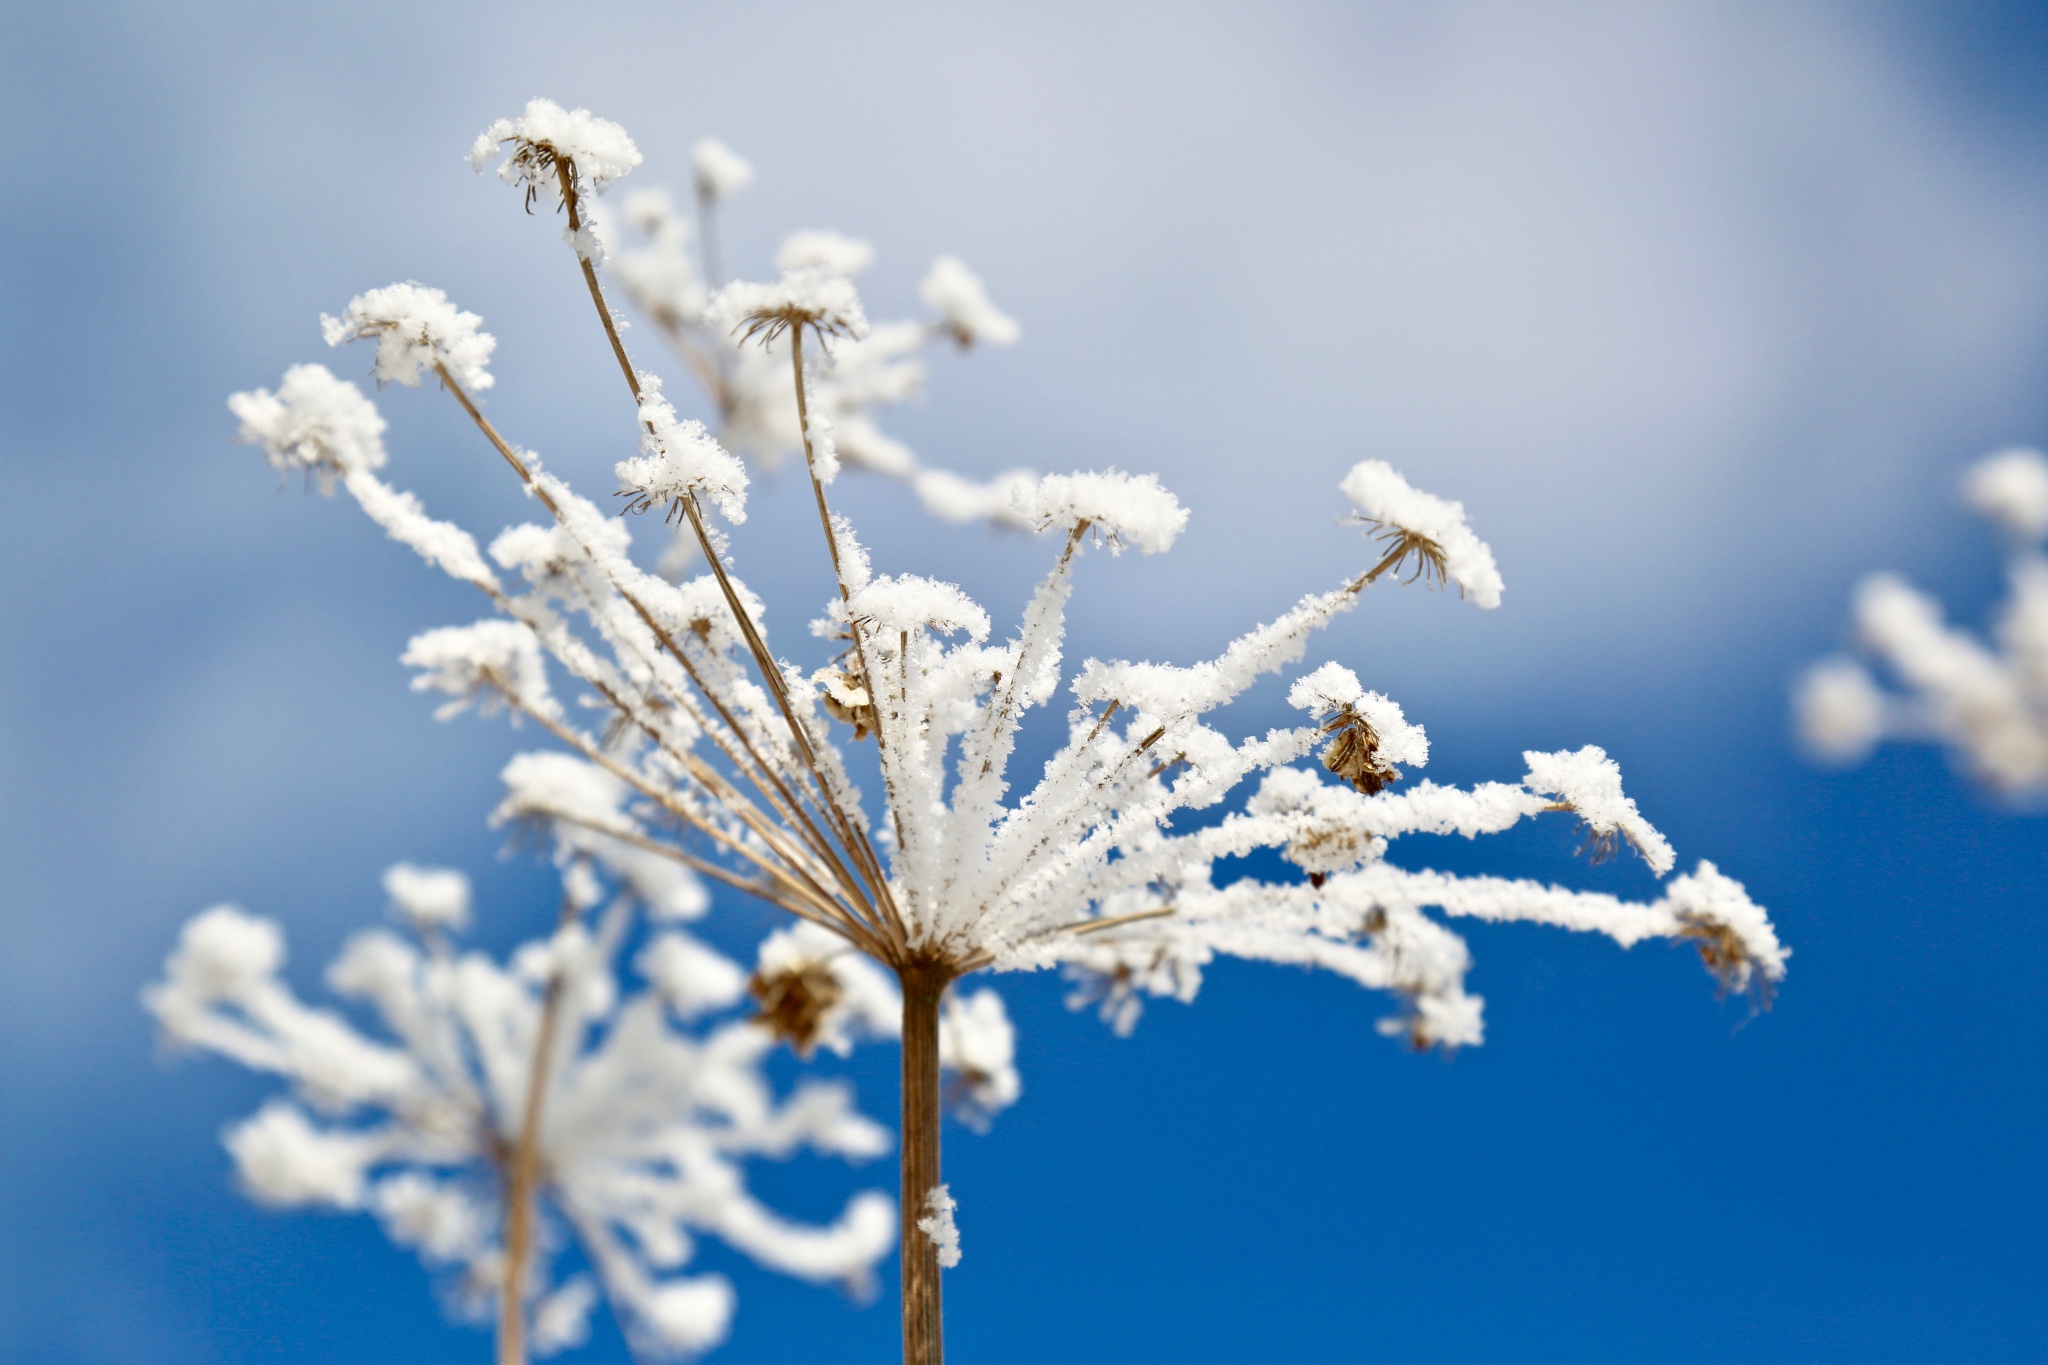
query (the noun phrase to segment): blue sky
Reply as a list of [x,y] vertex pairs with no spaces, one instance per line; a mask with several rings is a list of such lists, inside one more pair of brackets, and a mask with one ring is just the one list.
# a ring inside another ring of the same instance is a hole
[[[500,336],[496,417],[576,481],[598,487],[617,454],[617,387],[555,235],[457,159],[480,127],[539,93],[620,119],[648,156],[636,179],[682,187],[690,143],[715,133],[753,159],[761,177],[730,215],[728,259],[759,272],[787,229],[835,226],[877,244],[870,310],[906,312],[930,256],[959,252],[1026,327],[1019,348],[936,365],[929,402],[894,425],[937,463],[1155,469],[1195,513],[1172,555],[1090,562],[1076,600],[1075,652],[1193,659],[1356,562],[1333,486],[1350,462],[1377,455],[1470,508],[1509,582],[1498,614],[1419,593],[1370,603],[1324,646],[1429,727],[1439,781],[1516,777],[1522,748],[1602,743],[1682,858],[1711,857],[1770,907],[1797,956],[1777,1010],[1751,1021],[1681,953],[1505,927],[1471,933],[1490,1041],[1451,1060],[1405,1055],[1371,1032],[1385,1004],[1341,983],[1273,969],[1219,969],[1195,1007],[1155,1006],[1130,1041],[1064,1009],[1052,979],[1001,982],[1019,1024],[1026,1097],[988,1136],[948,1135],[968,1257],[946,1286],[960,1359],[1229,1359],[1275,1349],[1341,1360],[2037,1360],[2043,1347],[2045,826],[1975,799],[1932,752],[1891,752],[1847,775],[1805,769],[1786,742],[1784,687],[1801,661],[1840,642],[1849,585],[1868,567],[1900,568],[1974,619],[1997,594],[1996,557],[1953,493],[1961,464],[1997,443],[2048,439],[2048,109],[2038,79],[2048,28],[2024,7],[1768,5],[585,6],[8,6],[0,15],[0,108],[13,129],[0,330],[0,857],[0,1360],[194,1362],[459,1358],[486,1338],[445,1323],[425,1277],[363,1220],[261,1214],[232,1193],[217,1131],[268,1090],[222,1064],[162,1060],[134,997],[192,911],[231,898],[285,922],[301,982],[381,906],[375,875],[397,858],[460,864],[478,877],[485,941],[510,943],[546,916],[549,882],[482,825],[513,736],[494,724],[436,725],[394,662],[408,635],[476,612],[344,505],[284,492],[232,434],[222,399],[320,353],[315,320],[362,288],[409,276],[444,287]],[[888,567],[948,576],[1011,617],[1046,553],[1030,540],[927,526],[898,489],[848,483],[845,500]],[[742,1289],[728,1361],[891,1358],[893,1319],[709,1254]],[[521,515],[517,497],[433,394],[388,394],[394,477],[482,531]],[[1416,845],[1405,857],[1644,893],[1639,870],[1578,864],[1561,826],[1486,848]],[[823,1214],[864,1178],[820,1165],[763,1177],[797,1211]],[[763,488],[740,552],[803,534],[804,505],[786,484]],[[818,584],[795,566],[751,574],[785,622],[812,608]],[[855,1062],[870,1112],[893,1107],[889,1055]],[[1278,715],[1271,688],[1235,718],[1248,731]]]

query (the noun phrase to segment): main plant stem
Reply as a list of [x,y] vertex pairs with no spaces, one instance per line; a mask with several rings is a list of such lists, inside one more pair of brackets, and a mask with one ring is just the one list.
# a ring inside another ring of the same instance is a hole
[[941,1286],[937,1244],[917,1224],[927,1215],[926,1198],[940,1183],[941,1091],[939,1029],[941,1003],[952,973],[931,963],[913,962],[899,968],[903,1005],[901,1159],[901,1293],[904,1365],[942,1365],[944,1355]]

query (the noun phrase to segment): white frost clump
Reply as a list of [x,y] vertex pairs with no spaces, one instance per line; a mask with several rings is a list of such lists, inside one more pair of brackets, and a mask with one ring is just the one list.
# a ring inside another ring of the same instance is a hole
[[956,257],[942,256],[935,260],[919,288],[922,299],[940,315],[940,325],[963,349],[978,343],[1002,346],[1014,344],[1022,334],[1018,323],[991,304],[982,280]]
[[474,391],[490,387],[495,380],[486,367],[497,341],[480,330],[481,317],[458,309],[441,290],[406,282],[371,290],[352,299],[340,317],[322,315],[322,333],[330,347],[358,339],[376,340],[375,373],[378,380],[417,388],[423,374],[444,366],[460,384]]
[[401,664],[421,671],[412,681],[413,691],[439,691],[452,699],[437,710],[435,718],[445,720],[474,705],[485,716],[508,704],[517,712],[552,718],[558,710],[549,690],[540,641],[526,625],[515,621],[488,619],[466,626],[436,628],[413,637],[401,657]]
[[1887,722],[1887,700],[1868,670],[1853,659],[1838,656],[1816,662],[1803,673],[1794,691],[1795,729],[1811,755],[1824,762],[1847,765],[1859,762],[1868,756],[1885,733]]
[[814,269],[851,277],[858,276],[871,267],[875,259],[875,249],[867,242],[827,230],[800,230],[786,238],[775,259],[777,269],[786,273]]
[[640,974],[658,988],[671,1009],[685,1020],[734,1007],[746,994],[747,975],[739,965],[690,936],[677,932],[663,932],[650,941],[635,964]]
[[1352,670],[1330,661],[1297,680],[1288,692],[1288,704],[1317,716],[1340,716],[1347,712],[1366,722],[1375,738],[1377,753],[1384,761],[1395,765],[1426,766],[1430,749],[1424,728],[1407,722],[1399,704],[1378,693],[1366,690]]
[[2048,535],[2048,460],[2037,450],[2020,448],[1999,452],[1980,461],[1966,472],[1964,483],[1965,498],[1973,509],[2017,537],[2037,541]]
[[302,470],[317,479],[324,493],[330,492],[337,477],[381,468],[388,459],[381,440],[386,424],[373,403],[353,384],[340,379],[320,364],[302,364],[288,368],[276,393],[262,389],[231,395],[227,406],[240,423],[240,439],[261,446],[270,465],[284,474]]
[[509,144],[498,173],[507,183],[522,186],[533,192],[552,192],[557,188],[555,162],[558,157],[572,162],[574,179],[580,188],[597,194],[641,164],[642,156],[622,126],[598,117],[585,109],[565,110],[550,99],[532,99],[518,118],[499,118],[478,136],[467,156],[478,173]]
[[1381,460],[1366,460],[1354,466],[1342,482],[1342,490],[1358,508],[1362,518],[1428,543],[1419,552],[1438,566],[1437,573],[1454,583],[1482,609],[1499,607],[1503,583],[1490,548],[1469,527],[1462,503],[1445,500],[1413,488],[1397,471]]
[[918,1227],[937,1246],[937,1258],[940,1265],[949,1269],[957,1266],[961,1260],[960,1237],[954,1216],[958,1206],[945,1184],[939,1184],[929,1191],[924,1202],[928,1214],[918,1220]]
[[1187,523],[1189,513],[1153,474],[1136,476],[1113,470],[1045,476],[1034,484],[1016,486],[1012,494],[1014,508],[1025,521],[1041,529],[1057,527],[1074,533],[1090,529],[1103,539],[1114,554],[1129,544],[1150,555],[1169,549]]
[[642,425],[641,456],[619,462],[614,471],[623,488],[636,498],[635,506],[664,507],[699,492],[714,502],[729,523],[744,522],[748,478],[742,463],[722,448],[698,421],[680,418],[662,395],[659,380],[643,373],[640,412]]
[[[1188,514],[1154,476],[1099,471],[1011,481],[1013,519],[1058,534],[1051,565],[1005,638],[959,589],[904,572],[878,577],[852,523],[829,505],[835,442],[924,491],[934,474],[859,420],[912,388],[915,337],[895,324],[868,330],[851,282],[815,266],[772,285],[736,284],[718,295],[703,326],[670,333],[717,407],[731,449],[743,429],[811,456],[822,530],[822,638],[806,659],[779,653],[723,539],[692,516],[685,527],[708,572],[674,584],[637,566],[624,527],[486,428],[555,525],[515,530],[493,547],[529,590],[479,582],[501,616],[524,627],[591,702],[576,715],[477,674],[511,710],[538,720],[564,751],[514,759],[498,817],[551,832],[577,907],[596,899],[574,874],[594,860],[641,901],[659,897],[652,868],[705,873],[791,916],[762,946],[746,983],[756,1044],[835,1049],[902,1029],[903,978],[936,1010],[945,1070],[977,1105],[1014,1099],[1014,1045],[1001,1009],[964,983],[981,972],[1059,969],[1115,1029],[1129,1031],[1146,996],[1192,1001],[1218,956],[1329,970],[1397,1001],[1380,1030],[1420,1048],[1478,1045],[1485,1033],[1482,997],[1466,989],[1472,955],[1449,921],[1526,922],[1604,935],[1623,948],[1654,939],[1692,945],[1722,984],[1768,999],[1787,963],[1763,910],[1706,862],[1647,901],[1509,877],[1452,875],[1402,863],[1412,836],[1481,838],[1552,811],[1576,814],[1601,846],[1628,841],[1660,876],[1673,867],[1670,847],[1642,817],[1601,750],[1525,755],[1525,779],[1457,787],[1403,778],[1428,757],[1428,736],[1349,669],[1304,662],[1311,640],[1406,562],[1492,608],[1502,595],[1498,570],[1456,504],[1417,491],[1381,462],[1359,464],[1343,485],[1383,541],[1374,563],[1304,596],[1193,664],[1068,657],[1065,611],[1095,548],[1167,551]],[[707,973],[688,946],[647,952],[651,1005],[665,1020],[731,994],[731,974]],[[616,942],[577,924],[514,959],[520,982],[606,960]],[[1220,712],[1269,675],[1283,675],[1308,721],[1238,733]],[[628,1033],[594,977],[562,995],[608,1023],[597,1047]],[[2048,668],[2047,608],[2014,630],[2015,652]],[[804,328],[848,337],[837,357],[792,364]],[[949,1197],[938,1187],[925,1234],[958,1250]],[[634,1298],[642,1320],[661,1320],[666,1287]],[[397,980],[385,953],[351,977]],[[750,1249],[742,1224],[722,1221],[719,1234]],[[778,1262],[845,1270],[846,1258]],[[796,426],[796,394],[804,394],[811,427]],[[2048,604],[2048,572],[2026,598]],[[857,764],[847,746],[873,740]]]
[[692,152],[692,162],[699,194],[713,202],[719,202],[729,198],[750,184],[755,174],[752,165],[717,139],[703,138],[696,143]]
[[272,1099],[253,1116],[229,1129],[223,1137],[244,1190],[257,1202],[271,1208],[327,1207],[352,1210],[363,1206],[367,1166],[379,1156],[377,1144],[359,1135],[317,1127],[297,1105]]
[[[399,867],[386,882],[420,932],[412,939],[377,928],[352,937],[328,973],[329,986],[381,1019],[390,1041],[369,1037],[336,1014],[303,1005],[278,975],[285,955],[276,925],[224,906],[191,920],[145,1001],[171,1043],[217,1053],[290,1082],[305,1105],[275,1098],[225,1135],[242,1187],[264,1205],[375,1212],[390,1237],[454,1274],[460,1308],[481,1316],[506,1282],[504,1183],[536,1078],[543,1087],[537,1133],[541,1230],[524,1275],[524,1308],[537,1351],[580,1342],[597,1289],[582,1275],[554,1283],[553,1253],[573,1239],[638,1351],[656,1355],[707,1350],[725,1338],[735,1305],[731,1286],[719,1275],[684,1276],[698,1234],[715,1236],[767,1267],[812,1282],[864,1286],[896,1240],[893,1200],[872,1190],[855,1196],[835,1222],[817,1227],[786,1220],[747,1190],[748,1164],[805,1151],[860,1160],[888,1151],[891,1135],[856,1112],[846,1084],[805,1079],[780,1097],[760,1069],[776,1040],[749,1018],[727,1015],[685,1030],[669,989],[623,990],[613,962],[634,918],[631,893],[514,953],[509,969],[477,953],[453,954],[442,931],[455,899],[440,875]],[[715,975],[702,960],[717,956],[695,941],[661,952],[670,966],[685,952],[697,983]],[[693,1000],[695,1015],[725,1013],[739,993],[720,987]],[[569,877],[569,902],[588,909],[602,903],[601,886]],[[558,1011],[555,1051],[536,1057],[544,1013]],[[654,942],[683,943],[671,930]]]
[[2048,561],[2039,542],[2048,532],[2048,461],[2032,450],[2009,450],[1989,456],[1966,471],[1962,488],[1969,505],[2011,536],[2007,599],[1995,611],[1988,639],[1947,623],[1941,603],[1893,574],[1870,574],[1857,587],[1852,612],[1859,645],[1890,676],[1898,691],[1886,691],[1856,660],[1840,657],[1823,660],[1804,673],[1794,689],[1794,721],[1807,750],[1824,761],[1847,763],[1863,758],[1882,740],[1935,741],[1945,745],[1959,764],[1995,793],[2029,803],[2048,799]]
[[1675,856],[1670,843],[1641,816],[1635,802],[1623,794],[1620,768],[1600,747],[1589,745],[1577,750],[1548,753],[1529,751],[1523,755],[1529,770],[1523,784],[1532,792],[1555,797],[1561,806],[1580,817],[1596,841],[1610,851],[1617,836],[1627,841],[1659,876],[1671,870]]
[[422,936],[437,932],[457,934],[468,927],[472,886],[466,874],[456,869],[425,868],[401,861],[386,869],[381,884],[400,918]]

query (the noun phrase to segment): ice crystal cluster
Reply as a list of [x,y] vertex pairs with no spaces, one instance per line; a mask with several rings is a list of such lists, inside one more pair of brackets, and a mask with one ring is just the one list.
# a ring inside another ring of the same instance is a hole
[[[1514,878],[1453,876],[1398,863],[1390,850],[1405,835],[1490,835],[1548,813],[1582,824],[1596,859],[1626,846],[1662,878],[1677,861],[1599,747],[1523,754],[1520,778],[1460,789],[1417,778],[1431,751],[1422,725],[1340,662],[1303,663],[1316,634],[1400,578],[1451,588],[1481,609],[1501,604],[1502,575],[1461,505],[1420,490],[1383,460],[1359,461],[1340,482],[1353,522],[1367,526],[1360,568],[1191,665],[1066,656],[1065,609],[1090,554],[1167,553],[1190,515],[1157,477],[1112,469],[1007,479],[979,488],[919,464],[872,425],[871,412],[915,389],[914,351],[935,336],[966,345],[1007,343],[1017,332],[960,264],[942,259],[923,287],[936,324],[869,324],[854,279],[872,255],[863,244],[820,232],[790,238],[776,279],[719,285],[689,260],[690,227],[664,199],[637,197],[624,213],[649,241],[603,267],[661,327],[712,399],[713,425],[680,418],[620,338],[589,243],[569,236],[623,381],[616,476],[628,512],[658,512],[698,549],[696,576],[652,572],[633,557],[627,522],[574,491],[478,407],[490,349],[471,316],[414,285],[352,301],[328,339],[375,342],[374,374],[402,385],[432,375],[530,494],[540,519],[477,543],[383,483],[383,423],[359,389],[315,366],[232,402],[244,434],[276,465],[346,489],[396,538],[485,596],[492,616],[420,635],[405,657],[444,709],[502,710],[538,724],[557,746],[513,761],[499,818],[549,828],[571,853],[622,849],[782,907],[795,922],[765,945],[750,984],[762,1022],[806,1053],[901,1027],[905,1062],[904,1179],[900,1195],[908,1357],[936,1362],[937,1257],[958,1257],[951,1191],[938,1180],[936,1082],[942,1056],[955,1072],[955,1102],[986,1116],[1019,1091],[1001,1000],[958,984],[972,973],[1060,969],[1119,1032],[1133,1027],[1145,996],[1191,1000],[1218,954],[1329,969],[1395,999],[1383,1030],[1422,1048],[1481,1042],[1482,1000],[1465,987],[1471,958],[1447,920],[1534,921],[1632,944],[1654,938],[1693,944],[1724,986],[1768,997],[1789,955],[1744,887],[1704,861],[1645,902]],[[899,546],[870,547],[828,499],[841,460],[907,477],[939,513],[990,515],[1044,535],[1051,564],[1015,624],[1004,631],[958,587],[917,574]],[[770,641],[765,605],[748,589],[718,521],[740,522],[751,489],[733,452],[802,458],[822,543],[776,550],[815,556],[821,585],[809,642]],[[631,167],[630,140],[602,120],[537,104],[480,139],[478,161],[587,224],[591,195]],[[1298,722],[1242,735],[1220,717],[1263,676],[1286,674]],[[747,177],[723,149],[698,148],[699,209],[729,196]],[[1055,742],[1031,770],[1016,760],[1027,721]],[[1241,871],[1263,849],[1290,869],[1268,880]]]
[[1848,764],[1860,761],[1886,738],[1943,744],[1967,772],[2001,796],[2037,803],[2048,797],[2048,556],[2048,458],[2029,448],[1991,454],[1966,471],[1962,491],[1970,507],[1990,522],[2009,547],[2009,598],[1997,609],[1988,640],[1947,622],[1941,603],[1892,573],[1871,574],[1857,587],[1852,611],[1861,652],[1888,673],[1897,686],[1887,691],[1861,659],[1845,654],[1822,659],[1805,671],[1794,693],[1796,727],[1810,752],[1826,761]]
[[244,1189],[263,1205],[371,1212],[394,1240],[450,1275],[459,1305],[486,1311],[505,1280],[504,1184],[527,1117],[538,1116],[535,1151],[555,1242],[575,1244],[588,1271],[551,1275],[547,1245],[523,1275],[532,1343],[542,1353],[581,1342],[600,1290],[646,1353],[701,1352],[726,1336],[734,1294],[723,1276],[685,1274],[697,1235],[714,1236],[770,1268],[808,1280],[864,1286],[896,1238],[893,1200],[872,1191],[855,1196],[829,1227],[786,1220],[747,1191],[746,1165],[806,1150],[858,1160],[888,1152],[891,1134],[855,1111],[846,1085],[808,1078],[778,1097],[760,1070],[778,1035],[759,1018],[734,1013],[747,996],[745,971],[663,915],[632,959],[632,987],[622,984],[619,959],[641,894],[631,886],[607,905],[588,859],[569,863],[566,919],[559,931],[521,947],[507,966],[455,947],[450,935],[468,920],[468,883],[458,872],[395,866],[384,881],[406,932],[375,927],[351,938],[325,974],[328,987],[382,1025],[367,1033],[341,1013],[303,1003],[284,980],[285,941],[278,925],[228,905],[211,908],[189,922],[146,1002],[172,1044],[211,1051],[290,1081],[293,1097],[273,1100],[228,1131],[225,1140]]

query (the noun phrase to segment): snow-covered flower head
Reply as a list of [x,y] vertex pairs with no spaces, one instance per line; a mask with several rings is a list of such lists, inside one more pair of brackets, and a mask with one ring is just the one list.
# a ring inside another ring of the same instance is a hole
[[487,619],[465,626],[436,628],[412,638],[400,660],[406,667],[421,670],[411,685],[415,691],[438,691],[452,698],[436,712],[443,720],[473,706],[485,716],[508,704],[517,713],[553,716],[557,710],[550,693],[540,644],[530,627],[515,621]]
[[443,367],[460,383],[471,390],[489,388],[494,381],[486,366],[497,342],[481,329],[481,317],[458,309],[441,290],[404,282],[365,292],[352,299],[340,317],[322,315],[323,336],[330,346],[358,339],[376,340],[375,372],[379,383],[392,382],[417,388],[423,374]]
[[1189,513],[1154,475],[1133,475],[1114,470],[1046,476],[1032,483],[1019,483],[1013,487],[1012,506],[1025,522],[1042,530],[1057,527],[1078,535],[1092,530],[1116,554],[1128,545],[1152,555],[1169,549],[1186,525]]
[[817,925],[801,922],[771,934],[760,946],[757,968],[746,986],[758,1006],[754,1021],[803,1057],[819,1047],[845,1056],[859,1037],[893,1037],[900,1026],[900,1000],[893,981],[871,961],[848,948],[842,939]]
[[574,192],[599,194],[640,164],[642,156],[625,129],[584,109],[566,110],[551,100],[536,97],[517,118],[500,118],[478,136],[467,156],[479,174],[493,158],[503,154],[498,175],[509,184],[524,187],[529,209],[544,190],[557,191],[565,177]]
[[320,364],[301,364],[289,368],[275,393],[263,389],[233,394],[227,404],[240,423],[240,439],[261,446],[270,465],[283,473],[304,472],[326,492],[331,492],[336,479],[358,471],[372,471],[386,464],[387,456],[381,440],[386,424],[373,403],[353,383],[340,379]]
[[1294,683],[1288,698],[1290,704],[1323,719],[1322,731],[1333,736],[1321,755],[1324,767],[1366,795],[1374,794],[1401,777],[1400,764],[1423,766],[1428,759],[1428,742],[1422,727],[1407,723],[1398,703],[1364,688],[1353,671],[1335,663],[1327,663]]
[[662,394],[659,378],[644,373],[640,376],[641,456],[619,462],[614,468],[630,512],[643,512],[655,507],[667,508],[669,517],[680,516],[677,510],[684,499],[700,493],[714,502],[728,521],[737,523],[745,520],[745,492],[749,481],[744,466],[715,440],[699,421],[680,418]]
[[755,174],[752,165],[720,141],[706,137],[696,143],[691,153],[698,195],[715,204],[729,198],[750,184]]
[[1523,785],[1533,792],[1554,797],[1561,808],[1580,816],[1591,837],[1594,862],[1612,858],[1618,841],[1626,841],[1659,876],[1671,870],[1675,856],[1669,842],[1642,817],[1634,800],[1623,794],[1620,768],[1600,747],[1589,745],[1574,751],[1543,752],[1527,751],[1523,756],[1528,769]]
[[1397,574],[1411,564],[1411,575],[1436,584],[1452,582],[1481,608],[1491,609],[1499,606],[1503,585],[1492,552],[1469,528],[1462,503],[1445,500],[1414,488],[1384,461],[1368,460],[1353,466],[1341,484],[1344,492],[1359,509],[1360,518],[1380,528],[1378,539],[1390,546],[1375,573],[1390,571]]
[[841,273],[817,267],[786,271],[778,282],[766,283],[738,281],[723,288],[712,299],[705,314],[710,325],[735,336],[738,345],[757,340],[766,347],[792,329],[810,329],[822,343],[833,337],[865,337],[869,328],[855,285]]
[[1695,873],[1672,879],[1666,902],[1682,926],[1675,937],[1695,945],[1705,965],[1720,981],[1725,990],[1752,993],[1766,1006],[1777,984],[1783,980],[1790,952],[1779,941],[1765,911],[1754,903],[1740,884],[1720,873],[1712,863],[1703,859]]
[[963,350],[979,343],[1002,346],[1014,344],[1022,334],[1018,323],[993,305],[980,278],[955,256],[937,257],[920,286],[920,295],[939,315],[939,325]]

